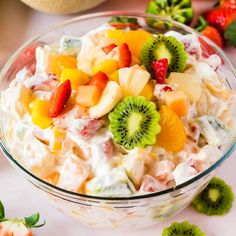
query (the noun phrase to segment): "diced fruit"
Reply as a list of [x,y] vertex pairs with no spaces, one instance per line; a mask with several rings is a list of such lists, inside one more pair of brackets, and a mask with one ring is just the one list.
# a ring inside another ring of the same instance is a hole
[[162,59],[160,59],[153,62],[152,64],[154,75],[155,78],[157,83],[161,84],[165,83],[165,80],[168,68],[168,59],[164,58]]
[[23,85],[21,90],[19,99],[22,105],[25,110],[26,111],[30,112],[29,104],[32,102],[32,90],[31,90],[27,88]]
[[101,97],[99,101],[96,105],[89,108],[89,111],[90,117],[96,118],[101,117],[106,114],[110,112],[120,100],[122,97],[122,90],[118,83],[117,83],[113,81],[109,81],[107,84],[106,88],[103,91]]
[[154,91],[154,84],[150,79],[144,87],[140,94],[140,96],[144,96],[147,100],[152,100]]
[[56,117],[62,112],[65,105],[67,101],[70,97],[71,93],[71,84],[70,80],[67,80],[57,86],[54,91],[53,91],[49,101],[49,109],[48,116],[51,117]]
[[109,78],[111,81],[115,81],[115,82],[119,83],[119,70],[117,70],[113,72],[109,77]]
[[57,184],[60,177],[60,174],[56,171],[54,172],[48,176],[47,175],[46,179],[50,184],[56,185]]
[[137,57],[133,56],[132,57],[131,65],[129,66],[140,65],[141,65],[141,62],[140,61]]
[[192,103],[198,101],[201,95],[202,87],[201,89],[200,81],[199,77],[197,75],[191,74],[182,73],[172,72],[169,77],[167,82],[177,90],[182,90],[187,96]]
[[187,97],[184,92],[180,91],[172,91],[168,92],[165,92],[164,95],[164,103],[178,115],[179,117],[186,116],[188,111],[188,101]]
[[73,69],[77,68],[77,61],[75,57],[69,56],[64,55],[50,54],[48,58],[47,73],[54,74],[58,76],[60,76],[63,69],[65,68],[69,68]]
[[181,150],[184,146],[186,142],[186,133],[183,125],[179,117],[171,109],[164,105],[162,105],[160,111],[159,110],[160,116],[160,121],[161,131],[157,136],[157,140],[156,145],[164,148],[169,151],[177,151]]
[[49,116],[48,118],[49,104],[49,103],[50,102],[39,99],[36,99],[33,104],[32,108],[31,113],[32,122],[36,125],[43,129],[44,129],[50,126],[52,122],[52,120]]
[[141,93],[148,81],[150,77],[150,75],[147,71],[143,70],[140,66],[136,65],[135,66],[128,68],[123,68],[119,70],[119,82],[123,92],[123,97],[130,96],[137,96]]
[[122,43],[122,44],[118,46],[119,58],[118,64],[120,68],[129,67],[130,65],[132,60],[132,56],[128,46],[126,43]]
[[92,69],[92,72],[95,74],[100,71],[101,71],[107,75],[108,76],[118,69],[119,68],[118,63],[116,60],[112,59],[108,59],[103,61]]
[[98,89],[103,90],[106,86],[107,83],[109,79],[106,74],[100,71],[96,73],[91,79],[88,83],[88,85],[92,85],[97,87]]
[[76,101],[77,104],[85,107],[89,107],[94,106],[98,102],[101,95],[101,91],[95,86],[91,85],[86,85],[84,86],[79,86],[77,90]]
[[109,54],[110,50],[111,52],[116,46],[117,48],[117,45],[113,43],[111,44],[110,44],[104,47],[102,47],[102,50],[107,54]]
[[140,56],[140,52],[143,45],[151,35],[149,32],[142,30],[122,31],[124,30],[107,30],[106,33],[106,37],[110,38],[115,40],[115,43],[119,44],[123,43],[127,43],[132,54],[134,56],[138,58]]
[[76,90],[78,87],[79,86],[86,84],[89,80],[89,75],[82,71],[83,70],[76,69],[64,68],[62,72],[60,77],[60,81],[63,82],[67,80],[70,80],[71,84],[71,88],[74,90]]
[[62,147],[62,140],[65,139],[66,135],[66,132],[64,130],[60,129],[59,129],[56,127],[54,127],[53,130],[53,138],[51,143],[50,141],[50,151],[55,152],[60,151]]

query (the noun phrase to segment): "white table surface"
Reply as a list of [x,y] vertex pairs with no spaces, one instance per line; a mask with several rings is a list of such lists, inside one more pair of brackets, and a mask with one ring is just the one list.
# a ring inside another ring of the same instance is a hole
[[[236,207],[235,203],[229,214],[222,217],[211,217],[200,214],[196,212],[190,207],[184,210],[175,217],[160,225],[136,231],[127,231],[119,232],[103,229],[93,229],[81,225],[76,221],[64,215],[53,207],[44,196],[12,168],[4,157],[0,154],[0,198],[3,202],[5,206],[7,216],[10,218],[27,216],[34,212],[39,211],[43,219],[46,219],[47,223],[44,227],[34,231],[34,236],[89,236],[93,235],[100,236],[120,235],[125,236],[160,236],[164,227],[169,226],[172,222],[176,221],[180,222],[186,220],[197,225],[205,232],[207,236],[232,236],[236,235]],[[6,5],[0,5],[0,23],[4,22],[0,28],[0,33],[6,37],[0,37],[0,64],[4,63],[9,54],[25,40],[41,32],[50,26],[62,21],[72,16],[60,16],[50,15],[34,11],[13,0],[5,0]],[[148,1],[146,0],[108,0],[107,3],[87,12],[92,12],[108,10],[137,10],[142,11]],[[236,164],[236,151],[223,165],[217,172],[217,176],[222,178],[233,187],[235,194],[236,192],[235,170]],[[194,1],[195,6],[201,11],[211,5],[210,1]],[[236,52],[230,49],[227,49],[235,62]],[[15,29],[9,31],[9,27]],[[19,35],[16,37],[16,32]]]

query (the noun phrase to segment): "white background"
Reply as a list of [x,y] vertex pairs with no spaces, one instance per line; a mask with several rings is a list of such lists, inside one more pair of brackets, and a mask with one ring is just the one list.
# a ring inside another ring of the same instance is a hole
[[[39,211],[43,219],[46,219],[47,223],[43,228],[34,231],[34,235],[39,236],[89,236],[93,235],[100,236],[120,235],[125,236],[161,236],[164,227],[169,226],[172,222],[176,221],[180,222],[186,220],[197,225],[205,232],[207,236],[232,236],[236,235],[236,207],[235,203],[229,214],[223,217],[211,217],[200,214],[196,212],[190,207],[189,207],[175,217],[164,223],[157,226],[136,231],[129,231],[117,232],[108,230],[94,229],[83,226],[76,221],[64,215],[49,204],[46,198],[11,167],[4,157],[0,156],[0,198],[3,202],[5,206],[8,218],[23,217],[35,212]],[[71,17],[72,16],[55,16],[37,12],[29,9],[16,0],[5,0],[5,4],[0,5],[0,22],[5,24],[1,24],[0,53],[0,66],[12,51],[25,40],[44,30],[48,27]],[[148,0],[108,0],[108,2],[88,12],[94,12],[108,10],[124,10],[143,11]],[[236,151],[223,165],[217,172],[217,176],[222,177],[227,183],[231,185],[236,193],[235,169],[236,167]],[[213,3],[211,1],[193,1],[198,12],[202,11]],[[236,52],[228,48],[227,50],[236,63]]]

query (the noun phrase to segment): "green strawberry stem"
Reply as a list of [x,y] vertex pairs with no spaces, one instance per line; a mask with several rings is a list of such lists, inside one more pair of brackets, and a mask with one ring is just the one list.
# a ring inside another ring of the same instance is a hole
[[234,46],[235,48],[236,46],[236,22],[232,22],[227,28],[225,31],[224,36],[224,37],[230,45]]
[[4,207],[1,201],[0,202],[0,222],[4,221],[5,219],[5,212]]
[[199,20],[200,25],[195,29],[200,32],[201,32],[205,29],[208,24],[206,20],[205,20],[203,16],[199,16],[198,20]]

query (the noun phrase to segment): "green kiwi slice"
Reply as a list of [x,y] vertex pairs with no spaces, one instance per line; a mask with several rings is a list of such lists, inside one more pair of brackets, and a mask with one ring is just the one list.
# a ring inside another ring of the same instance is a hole
[[161,34],[160,34],[156,37],[151,37],[146,41],[141,50],[141,53],[140,58],[142,62],[148,71],[154,76],[153,72],[152,63],[155,61],[163,58],[167,58],[168,60],[168,72],[183,72],[185,68],[187,59],[187,53],[185,52],[185,48],[183,44],[176,39],[175,37],[171,36],[167,37]]
[[205,236],[205,232],[204,234],[197,226],[193,225],[186,221],[179,223],[176,222],[174,223],[169,227],[165,228],[162,234],[162,236]]
[[193,207],[198,211],[205,214],[210,215],[224,215],[229,212],[232,207],[232,206],[234,199],[234,194],[231,187],[228,185],[221,179],[214,177],[205,189],[196,197],[192,203]]
[[130,96],[126,97],[124,101],[119,103],[115,108],[109,115],[110,124],[109,128],[111,131],[116,142],[124,147],[128,150],[130,150],[136,147],[145,147],[148,145],[153,145],[156,141],[156,135],[160,132],[160,128],[159,123],[160,117],[159,113],[156,109],[156,105],[154,103],[147,100],[141,96],[134,97]]

